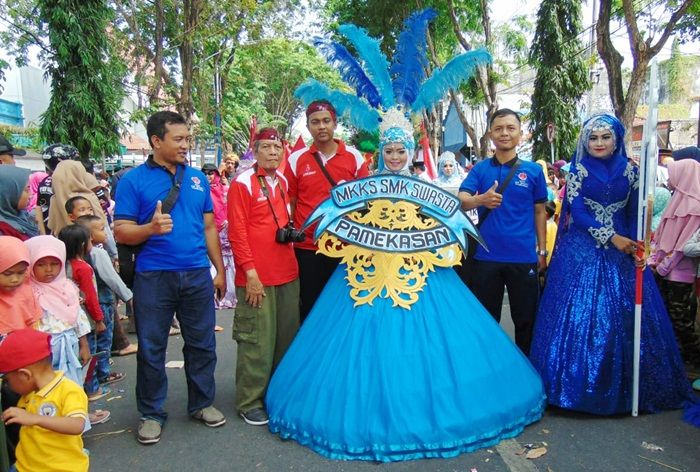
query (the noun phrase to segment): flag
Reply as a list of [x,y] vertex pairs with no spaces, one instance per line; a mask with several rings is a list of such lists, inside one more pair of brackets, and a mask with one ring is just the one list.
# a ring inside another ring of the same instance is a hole
[[437,171],[430,148],[430,145],[425,125],[425,122],[421,122],[421,135],[420,144],[422,149],[423,155],[423,159],[426,170],[427,175],[431,180],[435,180],[437,177]]

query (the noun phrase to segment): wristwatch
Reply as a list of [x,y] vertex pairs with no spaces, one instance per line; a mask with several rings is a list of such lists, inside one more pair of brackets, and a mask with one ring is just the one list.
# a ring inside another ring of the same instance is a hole
[[545,257],[549,255],[549,251],[547,250],[538,250],[537,253],[538,256],[541,256]]

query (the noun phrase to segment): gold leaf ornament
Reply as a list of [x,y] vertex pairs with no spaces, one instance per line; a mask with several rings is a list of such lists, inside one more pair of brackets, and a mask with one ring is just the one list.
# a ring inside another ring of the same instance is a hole
[[[458,245],[454,244],[442,248],[411,253],[393,253],[373,250],[345,243],[335,236],[324,232],[318,240],[319,252],[330,257],[341,258],[341,262],[347,265],[347,274],[346,279],[350,288],[350,296],[355,301],[354,306],[370,304],[378,297],[392,300],[393,306],[408,309],[417,301],[431,271],[436,267],[450,267],[460,263],[462,252]],[[438,223],[433,219],[420,214],[418,205],[404,201],[376,200],[368,203],[367,210],[350,213],[348,218],[359,224],[394,230],[423,230],[435,227]]]

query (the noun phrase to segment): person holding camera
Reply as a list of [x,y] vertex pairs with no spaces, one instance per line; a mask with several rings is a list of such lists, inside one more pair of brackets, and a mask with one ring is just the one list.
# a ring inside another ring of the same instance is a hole
[[263,128],[255,135],[253,150],[256,163],[249,169],[239,175],[231,184],[228,196],[229,237],[234,254],[236,295],[239,300],[234,320],[233,337],[237,342],[236,393],[235,404],[243,420],[250,425],[264,425],[269,421],[263,401],[271,375],[291,343],[299,327],[299,270],[292,243],[304,241],[305,234],[292,226],[289,210],[288,182],[277,170],[284,155],[281,137],[274,128]]

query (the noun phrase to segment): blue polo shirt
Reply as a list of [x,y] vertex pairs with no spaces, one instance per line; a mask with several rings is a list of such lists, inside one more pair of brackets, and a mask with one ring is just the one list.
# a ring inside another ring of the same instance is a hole
[[[177,173],[184,172],[180,193],[177,201],[170,213],[173,221],[173,230],[169,234],[153,236],[148,239],[137,257],[136,272],[157,271],[181,271],[210,267],[205,239],[204,224],[204,214],[213,212],[213,205],[207,180],[202,172],[191,167],[179,165]],[[125,174],[121,179],[116,197],[115,220],[131,220],[141,225],[147,223],[151,220],[158,201],[164,202],[173,184],[175,177],[165,168],[157,164],[149,157],[146,163]]]
[[[479,245],[474,257],[477,260],[496,262],[523,263],[537,263],[537,244],[535,224],[534,207],[535,203],[544,203],[547,199],[547,188],[545,178],[541,167],[535,163],[521,160],[520,166],[503,192],[502,205],[492,210],[479,230],[487,245],[488,251]],[[496,180],[500,184],[506,179],[517,158],[501,165],[494,157],[476,164],[458,189],[472,195],[486,193]],[[478,209],[480,221],[486,209],[482,205]]]

